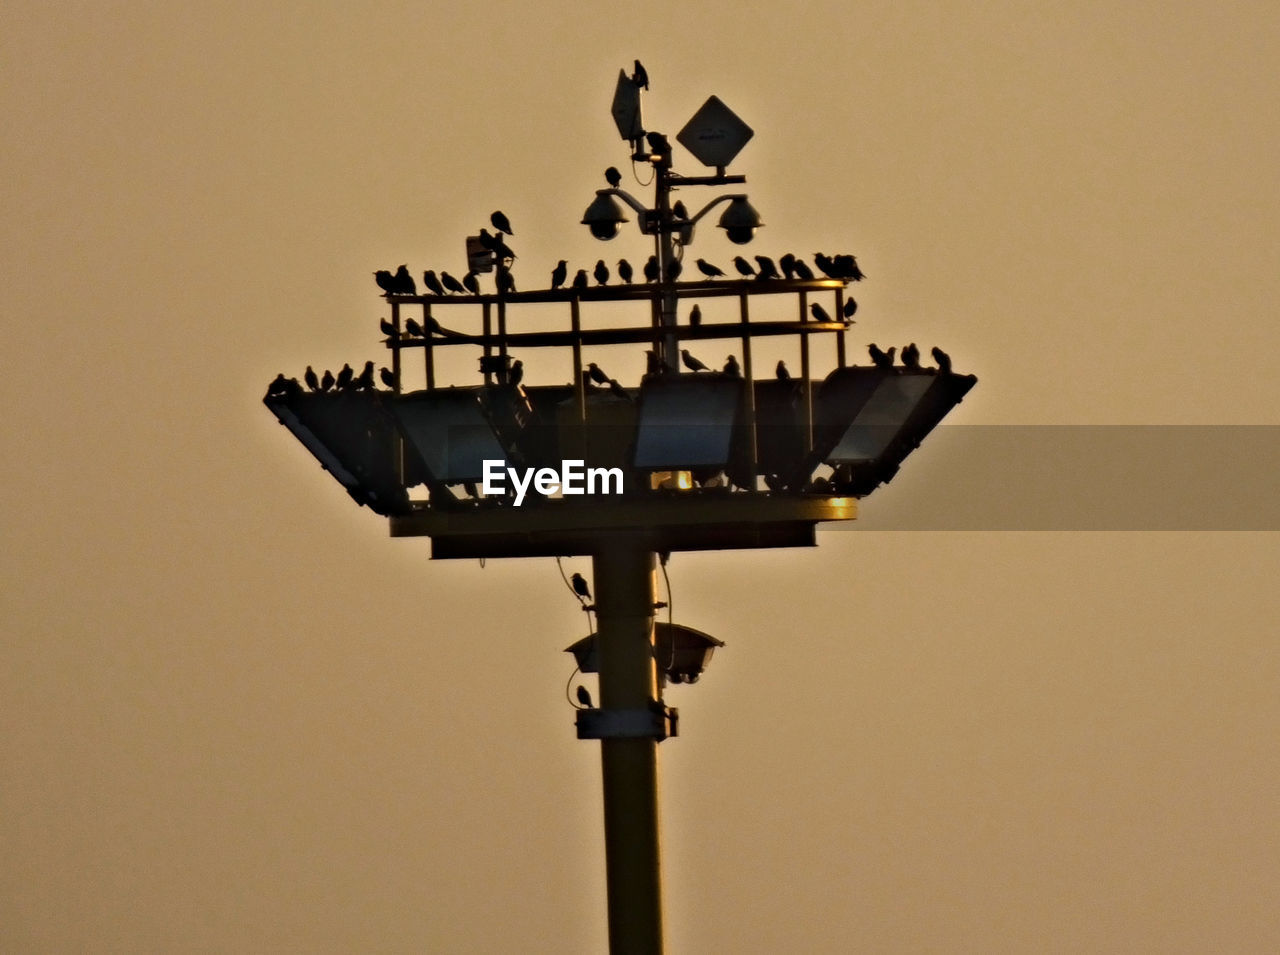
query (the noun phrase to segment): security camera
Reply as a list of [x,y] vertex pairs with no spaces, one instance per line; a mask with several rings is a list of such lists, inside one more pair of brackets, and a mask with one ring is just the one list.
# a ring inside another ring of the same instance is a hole
[[734,197],[718,222],[719,227],[724,229],[729,240],[736,244],[745,244],[751,241],[757,229],[763,225],[758,212],[754,209],[745,195]]
[[612,239],[618,234],[621,223],[628,221],[620,204],[606,191],[599,191],[584,214],[582,223],[588,226],[592,235],[596,238],[602,240]]

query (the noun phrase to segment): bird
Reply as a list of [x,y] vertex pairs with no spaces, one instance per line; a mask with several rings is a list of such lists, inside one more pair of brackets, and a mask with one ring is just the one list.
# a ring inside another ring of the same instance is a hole
[[388,388],[394,390],[396,382],[394,374],[386,367],[379,368],[379,376],[383,384]]
[[501,240],[490,233],[485,228],[481,228],[477,237],[483,248],[492,252],[496,251],[498,245]]
[[901,358],[903,366],[914,370],[920,368],[920,354],[918,346],[913,342],[901,348]]
[[868,350],[873,363],[878,368],[886,369],[892,367],[896,351],[896,347],[891,347],[886,351],[881,350],[876,344],[872,343],[868,345]]
[[507,263],[515,260],[516,256],[514,252],[504,243],[500,237],[495,237],[495,243],[493,251],[496,259],[500,263]]
[[665,155],[671,153],[671,147],[668,139],[664,134],[657,132],[647,132],[646,139],[652,151],[657,154]]
[[522,361],[518,359],[512,363],[507,374],[507,380],[509,385],[514,388],[520,384],[522,380],[524,371]]
[[604,175],[610,187],[617,188],[621,185],[622,175],[616,167],[610,166],[605,171]]
[[413,278],[410,274],[406,265],[402,264],[392,278],[396,284],[398,294],[412,295],[416,294],[416,285]]
[[691,327],[696,327],[700,325],[702,316],[701,310],[698,304],[695,303],[689,314],[689,323]]
[[352,383],[353,387],[358,390],[372,390],[374,386],[374,361],[366,361],[364,367],[359,375],[355,377]]
[[757,274],[755,269],[743,256],[735,256],[733,262],[739,273],[745,277],[751,276]]
[[468,271],[464,276],[462,280],[462,284],[467,291],[474,295],[479,295],[479,286],[477,276],[474,271]]
[[935,345],[930,351],[938,367],[939,371],[945,374],[950,374],[952,369],[950,356]]
[[593,362],[588,364],[587,371],[592,381],[600,385],[605,385],[609,383],[610,377],[595,363]]
[[278,373],[269,385],[267,392],[267,396],[273,396],[285,393],[288,389],[287,379],[282,373]]
[[380,321],[380,328],[384,334],[393,339],[399,336],[396,327],[390,322],[383,317]]
[[829,278],[837,278],[835,271],[835,265],[829,257],[821,253],[814,253],[814,261],[819,270]]
[[571,577],[571,584],[574,591],[580,598],[591,599],[591,594],[587,583],[581,574],[575,572]]
[[311,391],[320,391],[319,380],[316,373],[312,367],[308,365],[304,374],[304,380],[306,384]]
[[794,254],[787,253],[779,258],[778,264],[785,278],[790,279],[795,278],[795,270],[796,258]]
[[331,371],[326,369],[323,376],[320,381],[320,390],[324,392],[330,391],[333,387],[335,383],[335,378]]
[[605,263],[602,259],[597,261],[596,265],[593,271],[593,275],[596,281],[600,285],[606,285],[610,276],[610,271]]
[[434,270],[426,270],[423,275],[424,285],[435,294],[441,296],[445,295],[445,290]]
[[588,709],[594,708],[592,698],[589,692],[585,686],[579,685],[576,691],[577,699],[581,706]]
[[658,281],[660,274],[660,269],[657,256],[652,254],[647,261],[643,269],[643,273],[646,281],[652,283]]
[[617,264],[618,275],[621,281],[625,284],[631,284],[633,277],[633,269],[630,263],[625,259],[620,259]]
[[394,294],[397,287],[396,280],[390,271],[386,270],[378,270],[373,273],[377,284],[386,294]]
[[406,318],[405,327],[406,334],[413,336],[423,337],[425,333],[422,326],[413,318]]
[[340,390],[345,390],[351,385],[354,375],[354,371],[349,363],[345,363],[336,376],[335,385]]
[[634,70],[631,78],[633,83],[640,89],[649,90],[649,80],[646,69],[637,58],[634,62]]
[[682,349],[680,353],[683,365],[691,371],[696,372],[709,370],[708,367],[695,357],[686,349]]
[[828,323],[832,321],[831,317],[827,311],[817,302],[810,303],[810,311],[815,321]]
[[709,263],[704,259],[699,258],[695,261],[698,268],[707,278],[724,277],[724,272],[713,264]]
[[677,200],[672,207],[673,216],[677,219],[682,220],[688,220],[689,216],[687,210],[683,201]]
[[505,214],[500,211],[495,211],[491,214],[490,221],[494,228],[500,232],[509,235],[514,235],[508,219]]
[[781,277],[775,264],[771,258],[761,255],[754,256],[759,266],[759,270],[757,274],[758,279],[778,279]]
[[611,393],[616,397],[630,401],[631,396],[624,387],[620,385],[616,379],[609,379],[608,386]]
[[675,282],[681,273],[683,267],[681,261],[675,258],[668,260],[666,272],[666,280],[669,282]]
[[454,277],[446,271],[440,272],[440,279],[443,285],[448,291],[456,293],[465,293],[465,287]]
[[802,259],[795,258],[792,265],[796,277],[803,280],[812,280],[815,278],[814,274],[807,264]]
[[857,301],[851,297],[845,300],[842,310],[843,317],[850,322],[858,307]]
[[498,293],[504,295],[516,291],[514,278],[509,268],[499,267],[496,273],[495,280]]
[[646,357],[646,375],[652,375],[661,374],[665,369],[665,367],[655,350],[649,349],[645,351]]
[[565,281],[567,276],[567,261],[562,259],[558,263],[554,269],[551,276],[551,289],[555,290],[561,287]]
[[573,289],[580,292],[586,290],[588,286],[588,276],[586,270],[580,268],[577,272],[573,280],[572,285]]
[[784,361],[780,359],[777,363],[775,371],[777,379],[783,381],[790,380],[791,376],[786,366]]
[[735,356],[729,355],[723,369],[723,374],[736,378],[741,377],[741,368]]
[[848,254],[834,256],[833,263],[838,273],[836,277],[849,279],[853,281],[861,281],[865,276],[858,266],[854,255]]

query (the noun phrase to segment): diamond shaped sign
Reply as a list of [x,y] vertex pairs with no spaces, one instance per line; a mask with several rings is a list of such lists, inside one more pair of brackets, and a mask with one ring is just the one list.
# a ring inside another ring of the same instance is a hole
[[717,97],[712,95],[677,134],[677,140],[704,165],[714,167],[725,167],[733,160],[755,133]]

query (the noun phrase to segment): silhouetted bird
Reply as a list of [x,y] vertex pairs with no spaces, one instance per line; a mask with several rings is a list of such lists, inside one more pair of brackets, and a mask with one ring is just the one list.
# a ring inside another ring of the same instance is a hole
[[384,334],[391,338],[396,338],[398,333],[394,325],[383,317],[380,321],[380,328]]
[[610,272],[603,260],[598,260],[592,274],[599,285],[606,285],[610,276]]
[[508,372],[507,377],[508,384],[513,387],[518,386],[522,381],[524,370],[522,361],[517,358],[512,364]]
[[939,371],[945,374],[951,373],[952,369],[951,360],[948,354],[935,345],[930,351],[938,367]]
[[551,275],[551,287],[553,290],[561,287],[565,281],[567,276],[567,264],[566,260],[560,260]]
[[901,348],[901,360],[904,367],[912,369],[920,369],[920,354],[918,346],[913,342]]
[[395,278],[389,270],[378,270],[373,273],[377,284],[386,294],[395,294],[397,286]]
[[495,281],[498,293],[504,295],[514,292],[516,289],[514,278],[510,270],[506,268],[501,267],[496,271]]
[[666,279],[669,282],[675,282],[681,274],[683,266],[681,260],[672,258],[667,262]]
[[696,264],[700,271],[708,278],[723,277],[725,273],[716,266],[707,262],[706,260],[700,258],[696,260]]
[[797,278],[804,280],[812,280],[816,277],[805,261],[796,258],[793,262],[793,270]]
[[499,264],[513,262],[516,258],[514,251],[502,241],[500,237],[495,237],[496,241],[494,251],[495,256]]
[[814,319],[819,322],[831,322],[832,320],[828,312],[817,302],[810,303],[810,312]]
[[610,381],[609,376],[593,362],[588,364],[587,371],[592,381],[600,385],[605,385]]
[[326,369],[323,376],[320,381],[320,390],[324,392],[330,391],[333,387],[335,383],[335,378],[331,371]]
[[372,390],[374,386],[374,361],[366,361],[365,365],[360,374],[354,378],[352,385],[358,390]]
[[651,149],[655,153],[664,155],[671,153],[671,147],[667,138],[664,134],[657,132],[647,132],[646,139]]
[[467,291],[474,295],[478,295],[480,290],[476,273],[473,271],[468,271],[464,276],[462,280],[462,284]]
[[708,367],[695,357],[686,349],[682,349],[680,354],[683,363],[685,367],[694,372],[709,370]]
[[886,369],[892,367],[896,351],[896,347],[891,347],[886,351],[881,350],[876,344],[872,343],[868,345],[868,350],[873,363],[876,367]]
[[445,295],[445,290],[434,270],[426,270],[423,275],[424,285],[435,294],[441,296]]
[[741,377],[741,368],[735,356],[729,355],[723,369],[723,373],[732,377]]
[[634,70],[631,78],[633,83],[640,89],[649,90],[649,80],[647,72],[639,60],[637,58],[634,62]]
[[755,275],[755,269],[743,256],[735,256],[733,262],[739,273],[745,277]]
[[608,386],[611,393],[616,397],[630,401],[631,396],[627,390],[623,387],[614,379],[609,379]]
[[308,365],[304,374],[304,380],[309,389],[313,391],[318,391],[320,387],[318,378],[316,373],[312,367]]
[[464,286],[454,277],[446,271],[440,272],[440,279],[443,285],[449,292],[462,294],[466,291]]
[[394,390],[395,386],[395,376],[388,368],[384,367],[379,369],[379,376],[383,384],[388,388]]
[[589,281],[587,271],[579,269],[572,282],[572,288],[577,291],[581,292],[588,288]]
[[354,371],[348,363],[344,363],[337,376],[335,382],[338,389],[343,390],[347,389],[351,385],[354,375]]
[[575,572],[571,577],[571,584],[574,591],[580,598],[591,599],[591,594],[587,583],[581,574]]
[[788,279],[794,278],[795,274],[795,268],[796,258],[792,253],[787,253],[779,258],[778,265],[781,270],[784,277]]
[[837,272],[837,277],[849,279],[853,281],[861,281],[865,276],[858,266],[854,255],[848,254],[835,256],[832,261]]
[[760,279],[777,279],[781,278],[776,265],[771,258],[761,255],[755,255],[754,257],[759,266],[759,270],[757,276]]
[[618,275],[621,281],[625,284],[631,284],[633,277],[633,269],[630,263],[625,259],[620,259],[617,264]]
[[695,303],[689,314],[689,323],[691,327],[696,327],[700,325],[702,316],[701,310],[699,305]]
[[412,295],[416,294],[416,285],[413,278],[410,274],[406,265],[402,264],[393,277],[398,294]]
[[422,326],[414,318],[407,318],[405,322],[405,330],[407,335],[420,337],[424,336],[424,331]]
[[834,264],[830,258],[824,254],[820,253],[814,253],[814,261],[818,269],[826,276],[830,278],[837,278]]
[[577,699],[581,706],[589,709],[594,708],[592,698],[589,692],[585,686],[579,685],[576,691]]
[[268,386],[267,395],[272,396],[284,394],[288,389],[287,379],[282,373],[278,373]]
[[483,248],[491,252],[495,252],[500,241],[500,239],[489,233],[487,229],[481,228],[477,237]]
[[857,301],[851,297],[844,302],[842,313],[846,320],[851,320],[856,312],[858,307]]
[[660,267],[656,255],[651,255],[647,261],[643,269],[643,273],[646,281],[651,283],[657,282],[660,276]]
[[650,349],[645,351],[646,357],[646,374],[651,375],[660,374],[665,370],[665,366],[654,350]]
[[775,369],[776,377],[780,380],[790,380],[791,376],[783,360],[780,359],[777,364]]
[[494,211],[491,215],[490,220],[491,224],[501,233],[509,235],[514,235],[508,219],[501,211]]
[[672,207],[672,212],[674,217],[679,220],[688,220],[689,217],[683,201],[677,200]]
[[606,169],[604,174],[607,182],[613,188],[619,188],[622,178],[621,174],[616,167],[611,166]]

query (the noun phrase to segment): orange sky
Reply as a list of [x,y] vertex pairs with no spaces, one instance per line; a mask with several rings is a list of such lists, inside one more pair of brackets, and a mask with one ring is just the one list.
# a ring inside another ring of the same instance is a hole
[[[617,71],[639,55],[651,76],[646,123],[672,134],[714,92],[757,131],[734,166],[766,224],[750,253],[855,251],[863,270],[856,342],[940,344],[981,382],[949,421],[964,425],[1278,424],[1279,16],[1273,4],[886,4],[731,5],[381,4],[310,12],[268,0],[201,11],[155,3],[14,6],[1,39],[4,367],[0,396],[10,413],[0,509],[5,587],[0,592],[0,949],[7,951],[602,951],[605,919],[598,746],[574,739],[564,648],[586,630],[552,560],[430,563],[426,541],[389,539],[385,521],[355,506],[259,403],[271,376],[380,358],[376,267],[463,269],[462,237],[501,207],[516,227],[521,287],[541,286],[557,259],[643,258],[650,247],[634,228],[604,247],[578,223],[607,165],[626,165],[608,110]],[[863,501],[863,528],[821,534],[818,549],[674,556],[670,568],[676,619],[727,641],[701,684],[669,689],[682,736],[661,745],[668,948],[672,951],[1276,951],[1280,902],[1275,532],[887,532],[882,514],[941,507],[969,477],[957,430],[910,458],[895,484]],[[707,228],[691,250],[725,266],[736,250]],[[1216,490],[1226,500],[1271,497],[1264,477]],[[636,355],[603,352],[615,374],[639,377]],[[1068,490],[1052,506],[1085,513],[1098,503]]]

